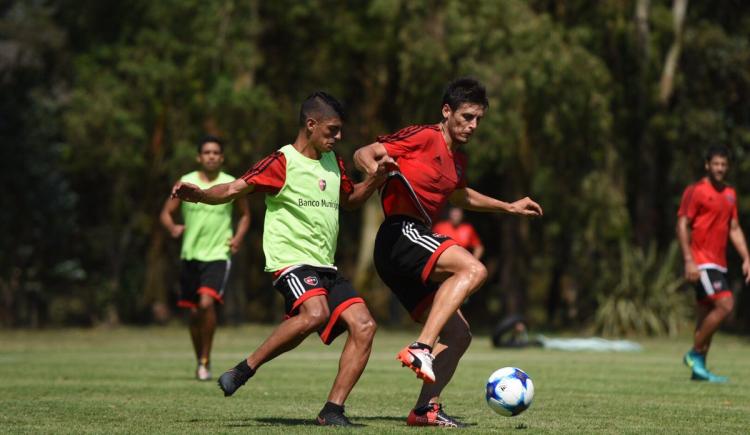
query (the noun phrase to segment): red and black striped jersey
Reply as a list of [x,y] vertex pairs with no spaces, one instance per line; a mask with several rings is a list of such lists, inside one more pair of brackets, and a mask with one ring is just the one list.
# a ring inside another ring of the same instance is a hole
[[[418,125],[407,127],[391,135],[378,136],[377,141],[383,144],[389,156],[397,162],[401,173],[411,186],[415,195],[410,194],[409,187],[402,183],[389,180],[381,191],[381,199],[386,216],[405,213],[417,217],[426,214],[429,220],[434,220],[453,192],[457,189],[466,187],[466,156],[462,153],[450,150],[438,125]],[[420,211],[420,205],[424,212]]]
[[721,191],[715,189],[709,179],[705,178],[685,188],[677,216],[687,217],[690,222],[691,230],[690,251],[697,266],[704,269],[713,268],[725,271],[727,266],[726,255],[726,247],[731,219],[738,219],[736,191],[731,187],[726,185]]

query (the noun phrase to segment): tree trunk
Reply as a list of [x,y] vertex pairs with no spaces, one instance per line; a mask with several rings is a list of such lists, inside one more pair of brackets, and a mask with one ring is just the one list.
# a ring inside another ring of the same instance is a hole
[[676,71],[682,46],[682,41],[684,26],[684,21],[688,4],[688,0],[674,0],[672,10],[673,14],[674,40],[666,58],[660,82],[660,91],[659,100],[662,105],[667,105],[672,95],[674,86],[674,78]]

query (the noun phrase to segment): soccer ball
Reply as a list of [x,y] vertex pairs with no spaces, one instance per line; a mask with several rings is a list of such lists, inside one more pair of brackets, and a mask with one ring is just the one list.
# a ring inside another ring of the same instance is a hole
[[487,382],[486,387],[486,400],[490,408],[497,413],[504,416],[516,416],[525,410],[531,405],[534,395],[534,386],[530,377],[523,371],[514,367],[504,367],[492,373]]

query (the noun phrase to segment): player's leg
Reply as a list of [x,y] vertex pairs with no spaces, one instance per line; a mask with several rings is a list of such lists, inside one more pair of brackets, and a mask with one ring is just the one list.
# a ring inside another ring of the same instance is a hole
[[338,371],[326,403],[317,418],[318,424],[347,426],[351,424],[344,414],[344,403],[363,372],[368,362],[376,329],[376,324],[366,305],[358,302],[351,305],[341,313],[338,322],[344,324],[349,333],[340,358]]
[[433,370],[435,374],[436,382],[432,383],[424,382],[415,406],[407,418],[407,424],[417,426],[437,426],[462,427],[463,424],[444,413],[440,400],[440,394],[451,379],[461,358],[468,348],[471,342],[471,332],[468,324],[460,310],[452,315],[441,331],[438,341],[433,350],[435,357],[433,364]]
[[311,297],[302,303],[299,310],[299,314],[283,321],[261,345],[247,358],[247,364],[255,370],[264,364],[282,354],[297,347],[307,336],[321,328],[326,322],[329,316],[329,312],[325,295]]
[[308,268],[302,267],[285,274],[276,281],[274,287],[284,295],[288,316],[250,356],[222,375],[219,380],[219,385],[224,392],[225,396],[230,396],[250,378],[263,364],[296,347],[311,333],[322,328],[327,322],[330,315],[327,298],[327,291],[318,285],[319,279],[316,273]]
[[726,278],[722,272],[713,270],[701,270],[701,280],[696,285],[696,295],[698,303],[696,311],[697,317],[693,348],[685,354],[683,360],[692,370],[692,379],[713,382],[727,382],[727,377],[714,375],[706,368],[706,356],[709,350],[713,334],[717,331],[721,324],[729,315],[733,308],[734,302],[732,294],[729,290]]
[[198,379],[203,380],[208,380],[211,378],[210,367],[210,359],[212,344],[216,328],[216,313],[214,301],[214,297],[205,293],[200,293],[200,297],[198,311],[198,325],[200,339],[199,343],[200,347],[200,352],[198,357],[199,363],[197,374]]
[[708,353],[712,337],[724,321],[732,312],[734,304],[733,294],[729,293],[724,297],[714,300],[712,304],[704,307],[704,313],[697,324],[694,339],[694,349],[705,356]]
[[433,346],[437,339],[439,334],[450,318],[454,316],[465,300],[483,284],[487,276],[487,271],[483,264],[464,248],[455,245],[446,249],[438,258],[434,270],[430,275],[430,279],[442,282],[436,293],[427,319],[418,339],[418,342]]
[[[201,319],[199,311],[199,296],[197,292],[200,284],[200,273],[197,261],[182,260],[180,274],[180,292],[177,303],[178,308],[187,308],[188,324],[191,340],[195,355],[198,368],[200,365],[202,349]],[[199,378],[198,373],[198,369],[195,376]]]
[[328,397],[328,401],[342,406],[363,372],[368,362],[376,329],[376,323],[365,304],[359,303],[352,305],[341,314],[340,321],[344,323],[348,332],[348,336],[339,361],[339,369],[332,388]]

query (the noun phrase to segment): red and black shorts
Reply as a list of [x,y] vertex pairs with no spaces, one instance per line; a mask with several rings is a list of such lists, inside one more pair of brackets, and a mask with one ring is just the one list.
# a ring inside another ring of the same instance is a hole
[[694,285],[696,296],[698,303],[706,305],[710,305],[716,300],[733,296],[729,286],[726,274],[720,270],[716,269],[704,269],[699,271],[701,277]]
[[285,300],[285,308],[287,318],[297,315],[300,307],[304,301],[314,296],[322,295],[327,297],[330,316],[327,323],[318,332],[321,339],[326,345],[330,344],[337,336],[346,331],[346,326],[339,319],[340,315],[353,304],[365,302],[354,289],[348,280],[343,277],[335,268],[318,267],[306,265],[299,265],[286,268],[274,274],[274,288],[282,294]]
[[193,260],[182,260],[182,265],[180,277],[180,293],[177,305],[182,308],[197,308],[199,303],[201,294],[206,294],[212,297],[219,302],[223,303],[224,290],[228,279],[231,267],[231,260],[208,261],[208,262]]
[[420,321],[424,313],[431,305],[440,284],[429,280],[429,278],[440,255],[449,247],[458,244],[448,236],[433,233],[430,228],[420,221],[409,216],[395,215],[387,217],[380,227],[375,241],[374,262],[377,271],[382,280],[393,292],[415,321]]

